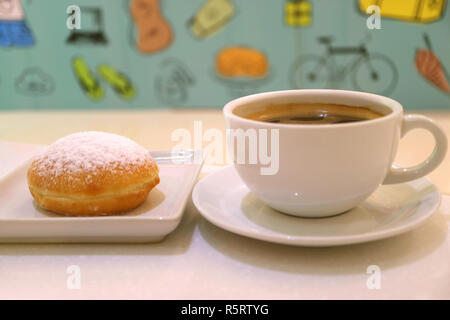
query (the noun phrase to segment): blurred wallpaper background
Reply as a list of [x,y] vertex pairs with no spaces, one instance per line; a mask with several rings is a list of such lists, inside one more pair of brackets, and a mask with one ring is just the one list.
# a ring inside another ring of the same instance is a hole
[[[265,91],[301,88],[332,88],[367,91],[389,96],[400,101],[406,109],[450,109],[450,11],[446,0],[168,0],[0,0],[0,109],[93,109],[160,108],[220,108],[229,100],[243,95]],[[366,9],[375,3],[381,10],[381,29],[369,29],[366,24],[368,17]]]

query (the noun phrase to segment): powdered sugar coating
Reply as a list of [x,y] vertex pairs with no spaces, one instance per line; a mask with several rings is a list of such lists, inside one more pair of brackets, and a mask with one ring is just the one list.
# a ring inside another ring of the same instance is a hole
[[125,137],[119,135],[102,132],[90,131],[71,134],[58,140],[47,148],[45,152],[34,159],[33,166],[36,170],[39,176],[49,178],[49,183],[61,176],[68,177],[69,180],[82,176],[85,183],[89,184],[96,174],[108,172],[113,173],[116,171],[133,171],[134,167],[143,165],[153,160],[147,150],[135,142]]

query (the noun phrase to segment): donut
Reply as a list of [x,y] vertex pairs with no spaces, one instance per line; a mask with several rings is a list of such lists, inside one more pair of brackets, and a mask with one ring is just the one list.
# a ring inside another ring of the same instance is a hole
[[71,216],[93,216],[117,214],[138,207],[147,197],[149,193],[159,182],[159,168],[147,150],[135,142],[125,137],[110,133],[90,131],[71,134],[58,140],[51,145],[41,154],[34,158],[28,169],[27,177],[30,193],[39,207],[58,213]]

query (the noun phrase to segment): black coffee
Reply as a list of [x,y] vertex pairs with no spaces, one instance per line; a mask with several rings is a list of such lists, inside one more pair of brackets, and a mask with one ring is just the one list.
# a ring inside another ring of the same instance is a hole
[[347,123],[375,119],[383,116],[386,114],[371,109],[367,107],[350,106],[335,104],[320,104],[298,103],[291,103],[287,104],[273,104],[262,107],[247,106],[243,105],[236,108],[232,112],[237,115],[248,119],[273,123],[290,124],[334,124]]

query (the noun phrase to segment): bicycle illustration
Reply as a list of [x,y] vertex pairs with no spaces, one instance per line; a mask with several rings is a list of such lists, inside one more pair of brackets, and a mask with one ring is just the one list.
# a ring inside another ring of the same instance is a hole
[[[394,63],[385,55],[378,53],[370,53],[364,43],[358,46],[352,47],[336,47],[331,45],[332,37],[328,36],[323,36],[318,38],[318,42],[326,47],[326,51],[324,55],[318,55],[310,54],[299,57],[295,63],[291,75],[293,86],[300,89],[313,88],[336,88],[349,75],[353,86],[356,90],[379,94],[388,95],[394,90],[398,80],[398,73]],[[342,66],[337,64],[335,57],[339,55],[355,55],[356,57],[346,64]]]

